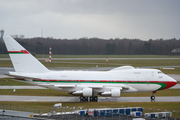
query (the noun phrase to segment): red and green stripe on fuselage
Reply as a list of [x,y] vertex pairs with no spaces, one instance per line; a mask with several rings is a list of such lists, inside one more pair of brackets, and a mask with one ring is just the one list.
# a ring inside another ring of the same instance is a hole
[[[54,83],[92,83],[103,84],[101,83],[106,84],[128,84],[132,85],[130,84],[157,84],[161,86],[159,89],[155,90],[155,91],[167,89],[175,85],[176,84],[178,83],[176,82],[169,82],[161,81],[163,82],[157,81],[135,81],[137,82],[133,81],[126,81],[110,80],[54,80],[38,79],[33,79],[33,82],[44,82],[48,83],[46,82],[51,83],[49,82]],[[27,80],[20,78],[15,78],[16,80],[25,81]]]

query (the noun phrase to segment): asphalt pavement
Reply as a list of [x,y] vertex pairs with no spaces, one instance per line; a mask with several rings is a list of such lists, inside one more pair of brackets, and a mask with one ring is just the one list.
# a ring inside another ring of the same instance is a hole
[[[80,102],[80,101],[79,97],[73,97],[57,96],[22,96],[6,95],[0,95],[0,101],[11,101],[28,102]],[[150,97],[122,97],[118,98],[104,97],[98,97],[98,102],[180,102],[180,96],[176,96],[172,97],[156,97],[155,101],[151,101]]]

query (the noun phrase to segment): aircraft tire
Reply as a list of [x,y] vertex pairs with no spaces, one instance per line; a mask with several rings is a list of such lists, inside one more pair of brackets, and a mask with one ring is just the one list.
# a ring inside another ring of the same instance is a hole
[[97,96],[94,96],[90,97],[89,101],[90,99],[90,102],[97,102],[98,101],[98,97]]
[[90,102],[94,101],[93,97],[94,96],[90,97]]
[[155,100],[155,96],[151,96],[151,100]]
[[88,100],[87,97],[83,97],[83,102],[86,102]]
[[98,97],[96,96],[94,96],[94,101],[97,102],[98,102]]
[[85,102],[88,102],[88,97],[85,97]]
[[82,101],[83,100],[83,96],[80,96],[80,100]]

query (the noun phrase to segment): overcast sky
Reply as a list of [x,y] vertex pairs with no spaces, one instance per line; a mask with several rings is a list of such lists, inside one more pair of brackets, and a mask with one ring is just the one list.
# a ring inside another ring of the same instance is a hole
[[43,30],[43,37],[66,38],[72,39],[77,38],[86,37],[90,38],[95,37],[108,39],[111,38],[135,38],[144,40],[164,38],[165,39],[173,38],[180,39],[180,0],[0,0],[0,29],[4,30],[6,36],[11,35],[17,34],[19,35],[23,34],[27,38],[37,37],[41,37],[41,33]]

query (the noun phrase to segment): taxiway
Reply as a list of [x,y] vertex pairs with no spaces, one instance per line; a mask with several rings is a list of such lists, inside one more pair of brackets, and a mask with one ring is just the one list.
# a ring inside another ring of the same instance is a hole
[[[63,96],[65,97],[61,96],[22,96],[6,95],[0,95],[0,101],[11,101],[28,102],[80,102],[79,97],[69,97]],[[180,96],[175,96],[173,97],[156,97],[156,100],[155,101],[151,101],[150,98],[151,97],[123,97],[119,98],[103,97],[98,97],[98,102],[176,102],[180,102]]]

